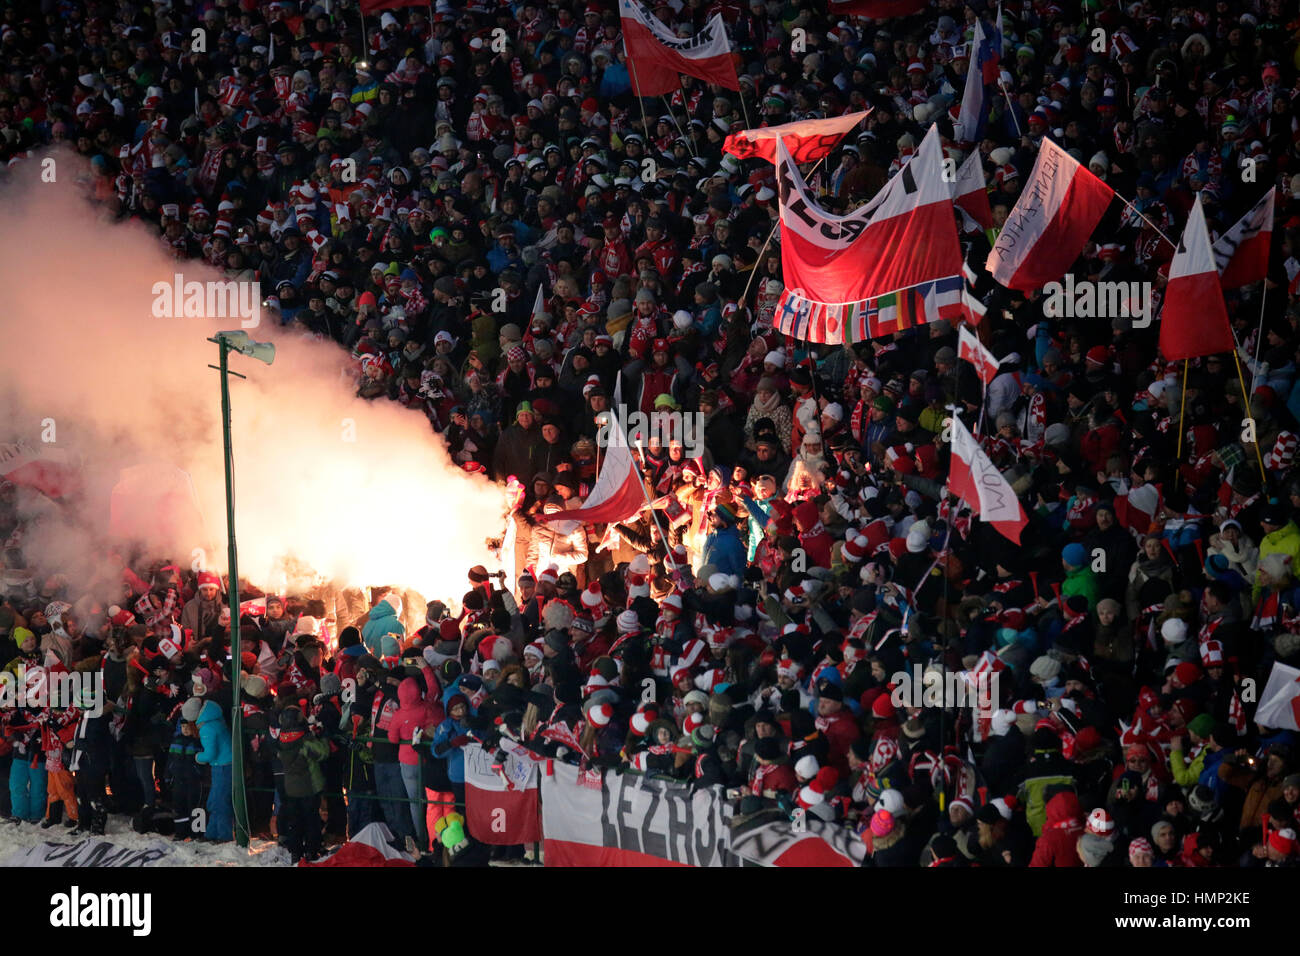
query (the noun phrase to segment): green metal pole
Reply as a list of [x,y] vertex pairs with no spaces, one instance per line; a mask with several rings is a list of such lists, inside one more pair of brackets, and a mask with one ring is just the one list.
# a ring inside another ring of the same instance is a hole
[[234,840],[239,847],[248,847],[249,839],[243,775],[243,749],[241,712],[240,661],[241,646],[234,499],[231,411],[228,378],[228,361],[229,347],[224,339],[219,339],[222,410],[228,543],[229,594],[231,617],[231,650],[230,677],[232,688],[232,799],[234,823]]

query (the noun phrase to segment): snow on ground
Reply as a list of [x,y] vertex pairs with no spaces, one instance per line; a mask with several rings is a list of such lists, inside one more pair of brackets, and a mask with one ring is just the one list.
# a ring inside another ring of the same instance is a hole
[[94,842],[105,840],[117,847],[144,850],[161,846],[167,849],[167,855],[152,865],[159,866],[239,867],[248,866],[290,866],[289,852],[272,841],[253,839],[247,849],[241,849],[232,842],[216,844],[194,841],[179,842],[154,834],[138,834],[132,828],[129,816],[111,815],[103,837],[85,835],[74,838],[62,824],[45,830],[32,823],[0,823],[0,866],[10,865],[10,857],[43,843],[72,845],[84,840]]

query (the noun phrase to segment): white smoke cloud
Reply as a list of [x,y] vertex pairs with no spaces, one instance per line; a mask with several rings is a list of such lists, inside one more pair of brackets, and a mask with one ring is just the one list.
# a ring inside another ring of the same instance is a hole
[[[87,491],[78,509],[42,523],[37,538],[25,547],[32,565],[84,574],[103,570],[110,495],[123,467],[180,468],[192,477],[207,536],[136,516],[139,534],[170,547],[171,556],[187,567],[195,547],[205,548],[209,566],[224,568],[225,518],[222,444],[216,346],[205,340],[219,329],[239,328],[239,319],[155,318],[152,287],[179,272],[188,280],[220,280],[223,276],[198,262],[172,260],[145,225],[110,223],[83,198],[84,162],[70,153],[58,153],[55,184],[39,182],[39,161],[24,162],[0,191],[0,259],[7,277],[0,331],[4,360],[0,382],[1,438],[20,437],[36,443],[44,420],[53,419],[57,446],[83,457]],[[425,417],[384,400],[358,400],[344,350],[272,326],[272,320],[248,330],[254,339],[274,341],[278,350],[272,367],[234,353],[230,367],[249,376],[231,381],[240,575],[263,587],[280,587],[276,562],[287,554],[343,584],[408,586],[431,596],[460,597],[469,565],[492,564],[484,539],[501,533],[502,496],[497,486],[456,469]]]

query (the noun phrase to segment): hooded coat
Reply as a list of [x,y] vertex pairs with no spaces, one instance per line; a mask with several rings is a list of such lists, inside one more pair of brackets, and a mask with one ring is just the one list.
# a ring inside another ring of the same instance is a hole
[[1082,829],[1080,804],[1077,795],[1068,790],[1055,794],[1048,802],[1046,809],[1046,823],[1036,845],[1029,867],[1080,867],[1082,863],[1078,856],[1076,848],[1079,834]]
[[382,657],[382,638],[391,633],[400,639],[405,636],[405,628],[398,614],[397,608],[386,596],[370,611],[369,618],[362,630],[362,639],[368,651],[376,657]]
[[195,758],[198,763],[219,766],[229,765],[233,758],[231,735],[230,729],[226,724],[219,704],[213,700],[208,700],[203,704],[197,722],[201,747]]
[[398,759],[401,764],[415,765],[419,763],[419,753],[408,743],[398,741],[410,741],[417,730],[422,730],[431,724],[440,725],[445,718],[445,712],[438,695],[438,684],[432,667],[426,664],[422,669],[424,680],[424,691],[416,677],[407,677],[402,680],[397,691],[399,706],[388,728],[388,736],[391,743],[399,744]]

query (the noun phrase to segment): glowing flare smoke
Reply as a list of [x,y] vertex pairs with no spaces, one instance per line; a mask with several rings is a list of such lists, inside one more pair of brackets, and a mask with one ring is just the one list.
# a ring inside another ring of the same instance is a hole
[[[122,468],[166,463],[191,474],[206,529],[206,542],[158,523],[138,529],[142,538],[167,545],[181,565],[190,565],[194,548],[205,548],[209,565],[224,568],[225,516],[219,393],[216,346],[205,340],[217,329],[239,328],[239,319],[154,318],[152,287],[180,272],[187,281],[221,280],[221,274],[197,262],[172,260],[143,225],[105,222],[88,203],[73,178],[86,175],[80,158],[57,154],[57,184],[38,182],[39,161],[26,161],[0,193],[0,262],[4,262],[6,301],[0,320],[5,357],[0,400],[8,425],[0,436],[37,442],[43,421],[52,418],[58,445],[84,457],[87,489],[71,514],[66,507],[42,523],[25,549],[30,563],[45,570],[64,566],[75,573],[114,572],[103,560],[111,491]],[[230,367],[249,376],[231,381],[240,575],[269,588],[282,585],[276,562],[290,555],[326,577],[361,586],[387,584],[416,588],[428,596],[459,597],[466,587],[465,570],[476,562],[493,566],[484,540],[502,531],[502,493],[496,485],[458,470],[423,415],[386,401],[357,399],[347,354],[333,343],[312,341],[266,320],[249,334],[278,346],[272,367],[233,353]]]

